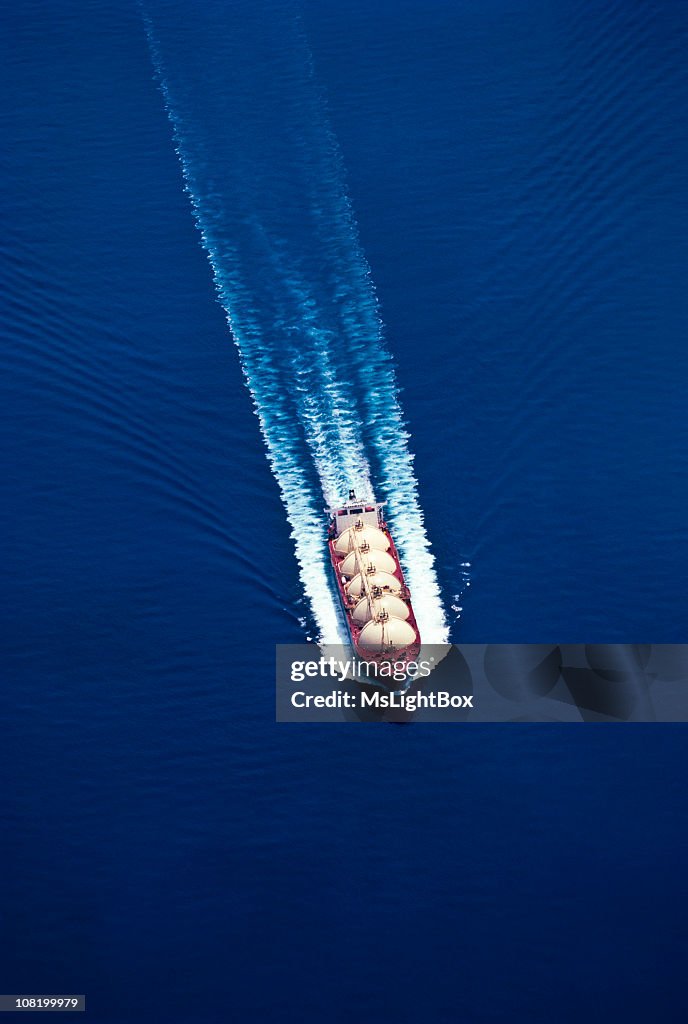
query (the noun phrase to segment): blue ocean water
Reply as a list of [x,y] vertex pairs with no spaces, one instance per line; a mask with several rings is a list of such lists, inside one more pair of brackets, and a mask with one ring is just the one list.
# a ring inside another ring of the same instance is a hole
[[273,646],[336,629],[319,536],[321,506],[352,479],[386,499],[427,631],[469,641],[684,642],[688,575],[686,377],[686,11],[681,3],[398,2],[128,3],[31,0],[3,12],[2,412],[5,420],[2,753],[2,991],[85,991],[93,1021],[343,1020],[448,1021],[685,1019],[684,740],[681,728],[377,728],[277,727],[274,720]]

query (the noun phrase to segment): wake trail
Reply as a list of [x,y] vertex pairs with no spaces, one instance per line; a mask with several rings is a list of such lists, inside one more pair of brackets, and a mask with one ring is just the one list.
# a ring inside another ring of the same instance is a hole
[[345,639],[327,555],[323,506],[340,502],[353,487],[359,496],[389,501],[387,515],[404,565],[422,638],[427,643],[445,642],[448,632],[433,560],[425,528],[391,356],[384,343],[376,298],[346,191],[340,155],[313,78],[312,62],[297,21],[288,5],[275,4],[274,26],[264,10],[261,19],[208,0],[208,9],[181,14],[151,0],[142,11],[149,47],[194,216],[251,395],[272,470],[290,523],[301,580],[318,639],[328,645]]

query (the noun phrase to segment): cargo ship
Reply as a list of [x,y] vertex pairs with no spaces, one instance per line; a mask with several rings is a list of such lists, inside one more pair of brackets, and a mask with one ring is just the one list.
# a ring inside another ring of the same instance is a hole
[[383,515],[384,502],[360,501],[351,489],[348,501],[339,508],[329,508],[328,548],[339,596],[354,650],[361,660],[374,663],[390,662],[406,664],[416,660],[420,650],[421,640],[408,588],[405,582],[397,550]]

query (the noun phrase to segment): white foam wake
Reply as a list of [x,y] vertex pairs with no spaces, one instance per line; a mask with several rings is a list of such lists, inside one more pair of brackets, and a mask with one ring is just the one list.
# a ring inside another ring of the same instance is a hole
[[[345,191],[337,146],[321,111],[319,125],[323,166],[315,168],[314,198],[309,211],[315,236],[322,246],[322,274],[292,253],[287,238],[255,215],[244,216],[238,232],[235,222],[228,226],[227,199],[214,184],[189,118],[181,113],[167,75],[150,16],[142,12],[154,67],[172,129],[185,185],[234,342],[238,348],[271,465],[291,527],[300,576],[320,643],[331,644],[344,641],[341,616],[333,588],[324,539],[323,505],[338,503],[352,486],[358,495],[389,499],[388,516],[410,586],[421,635],[425,643],[445,642],[448,631],[429,542],[425,531],[407,433],[397,395],[393,363],[384,343],[375,295]],[[261,284],[250,278],[259,268]],[[328,179],[324,188],[317,178]]]

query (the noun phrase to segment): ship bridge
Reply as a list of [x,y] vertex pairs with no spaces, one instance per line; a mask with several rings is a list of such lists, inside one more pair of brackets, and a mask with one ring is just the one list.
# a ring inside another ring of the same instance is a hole
[[334,530],[334,536],[338,538],[348,530],[353,529],[360,531],[367,527],[378,528],[382,520],[381,510],[384,506],[384,502],[363,501],[357,500],[354,491],[350,489],[348,502],[337,508],[331,508],[327,510],[331,517]]

